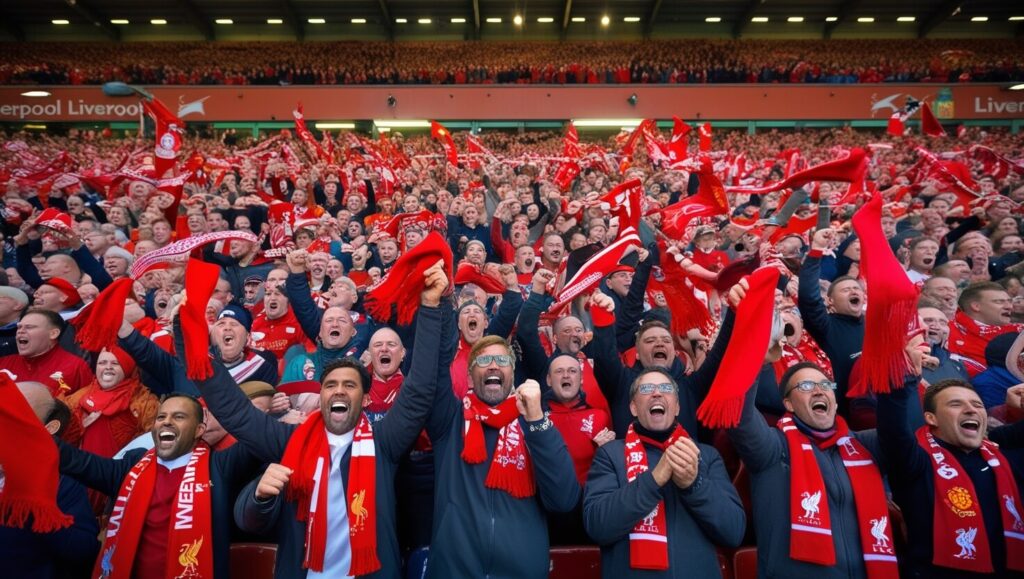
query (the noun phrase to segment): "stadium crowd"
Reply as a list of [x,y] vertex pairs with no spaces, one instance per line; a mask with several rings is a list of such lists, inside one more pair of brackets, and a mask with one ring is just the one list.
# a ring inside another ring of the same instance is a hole
[[897,39],[859,40],[688,40],[553,42],[544,41],[502,42],[285,42],[263,43],[220,42],[78,43],[7,43],[0,46],[6,58],[0,65],[0,84],[84,85],[118,81],[140,84],[215,85],[550,84],[861,83],[904,82],[1003,82],[1024,80],[1021,43],[1015,40]]
[[171,177],[160,174],[151,139],[75,131],[65,135],[0,134],[4,254],[0,286],[0,549],[6,577],[228,577],[232,542],[276,542],[276,577],[418,577],[548,577],[551,545],[597,545],[602,576],[719,577],[719,554],[755,544],[760,577],[1024,577],[1024,528],[1020,502],[1024,471],[1024,167],[1021,135],[970,127],[956,138],[893,137],[854,129],[715,133],[708,146],[693,144],[671,159],[660,154],[657,133],[589,141],[567,133],[501,133],[369,138],[347,134],[294,139],[289,131],[254,139],[185,137]]

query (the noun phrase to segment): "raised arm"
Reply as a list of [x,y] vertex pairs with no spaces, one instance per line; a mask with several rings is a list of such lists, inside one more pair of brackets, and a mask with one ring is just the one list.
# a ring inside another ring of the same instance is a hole
[[916,390],[919,381],[917,377],[908,377],[902,388],[891,390],[888,394],[876,393],[877,403],[877,429],[878,443],[885,458],[885,464],[889,475],[910,480],[917,477],[932,476],[928,453],[918,445],[915,433],[908,418],[908,407],[911,403],[911,398],[916,396]]
[[523,361],[527,377],[534,379],[541,383],[543,388],[545,383],[544,374],[548,357],[541,343],[539,336],[539,320],[541,313],[551,304],[551,300],[544,292],[544,287],[554,274],[546,270],[540,269],[534,276],[534,281],[531,293],[525,302],[520,312],[516,329],[516,337],[521,347]]
[[831,323],[826,306],[821,296],[821,289],[819,283],[822,251],[828,248],[832,238],[833,233],[831,229],[823,229],[816,232],[812,243],[812,248],[805,258],[799,273],[798,294],[798,307],[806,329],[818,343],[823,345],[828,342],[827,337]]
[[599,386],[610,404],[616,404],[615,400],[624,400],[623,391],[627,386],[629,381],[625,375],[627,371],[618,354],[614,329],[614,305],[611,298],[597,291],[592,299],[590,311],[593,324],[594,336],[591,344],[594,363],[594,373]]
[[199,392],[193,383],[187,379],[181,380],[175,380],[179,377],[184,377],[184,369],[174,357],[162,349],[149,339],[143,336],[124,320],[118,334],[119,338],[118,345],[133,357],[139,367],[150,376],[145,385],[157,396],[161,396],[176,391],[198,396]]
[[544,414],[541,404],[541,393],[539,384],[532,380],[528,380],[516,389],[517,405],[520,412],[520,423],[533,466],[539,498],[546,511],[550,513],[564,513],[572,511],[580,501],[581,489],[575,477],[573,461],[562,437],[549,418]]
[[305,250],[296,250],[289,253],[286,257],[289,269],[289,273],[285,283],[285,292],[297,319],[308,338],[314,342],[318,339],[323,312],[313,300],[305,274],[308,254]]
[[502,296],[502,301],[495,316],[489,323],[486,331],[487,335],[496,335],[506,339],[511,335],[523,304],[523,300],[514,267],[509,264],[502,264],[499,268],[506,289]]
[[765,420],[755,407],[756,387],[751,387],[746,394],[739,424],[734,428],[727,430],[727,435],[747,468],[756,473],[767,469],[782,460],[785,447],[781,436],[768,425]]
[[696,371],[685,379],[686,387],[690,388],[697,400],[702,401],[707,396],[716,374],[720,366],[732,334],[735,320],[735,314],[732,308],[728,308],[718,334],[704,361]]
[[78,449],[57,438],[60,456],[60,472],[77,480],[86,486],[109,496],[116,497],[124,478],[131,469],[134,464],[140,460],[145,451],[141,449],[129,452],[121,459],[104,458],[89,452]]
[[615,328],[617,347],[618,352],[624,352],[635,346],[635,334],[643,316],[644,299],[653,266],[659,263],[659,252],[656,244],[652,243],[645,249],[639,250],[640,261],[636,267],[632,281],[627,294],[621,303],[621,309],[616,313]]
[[89,252],[88,248],[83,245],[75,249],[71,252],[71,256],[75,261],[83,273],[89,275],[92,282],[101,291],[111,284],[113,280],[97,259]]
[[442,312],[440,308],[449,305],[442,303],[441,298],[449,283],[441,262],[425,271],[426,288],[421,295],[421,305],[416,315],[416,331],[410,371],[404,380],[396,401],[380,423],[378,440],[383,451],[395,464],[405,454],[415,441],[424,426],[436,395],[437,372],[441,343],[446,338],[442,334]]

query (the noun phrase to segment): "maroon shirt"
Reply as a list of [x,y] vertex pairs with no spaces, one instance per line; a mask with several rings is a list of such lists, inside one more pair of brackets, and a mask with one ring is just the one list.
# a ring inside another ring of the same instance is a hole
[[165,572],[168,553],[174,548],[173,554],[177,554],[177,548],[167,544],[174,499],[184,475],[186,462],[174,470],[168,470],[165,466],[158,464],[154,465],[157,470],[156,481],[139,542],[132,568],[132,577],[138,579],[150,577],[162,577]]

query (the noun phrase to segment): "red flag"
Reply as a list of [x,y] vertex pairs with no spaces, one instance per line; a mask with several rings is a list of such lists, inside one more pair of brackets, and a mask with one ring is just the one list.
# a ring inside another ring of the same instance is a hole
[[613,218],[619,218],[620,238],[627,227],[637,230],[642,211],[641,206],[641,199],[643,195],[643,188],[640,179],[633,179],[617,186],[601,198],[602,206],[610,211]]
[[472,168],[476,169],[482,166],[481,158],[485,158],[489,162],[493,162],[495,158],[494,154],[487,149],[478,138],[471,134],[467,134],[467,151],[472,155],[470,158],[470,164]]
[[962,205],[967,213],[971,209],[970,204],[977,200],[980,196],[972,177],[969,168],[961,162],[939,160],[933,153],[919,146],[915,151],[923,157],[924,165],[927,169],[926,176],[933,178],[945,184],[957,196],[957,201],[953,206]]
[[670,168],[674,168],[679,163],[686,159],[688,155],[687,146],[687,141],[688,135],[691,130],[690,126],[677,117],[673,117],[674,124],[671,139],[668,144],[668,155],[670,162]]
[[700,152],[710,152],[712,149],[712,126],[710,122],[706,122],[699,128],[699,148]]
[[332,158],[326,154],[314,137],[307,128],[304,118],[303,107],[300,101],[293,112],[296,134],[306,146],[313,158],[317,158],[327,163],[333,162]]
[[968,132],[967,127],[961,123],[957,128],[957,138],[963,139],[967,136]]
[[927,103],[922,103],[921,110],[921,129],[924,134],[933,137],[943,137],[948,136],[942,126],[933,114],[930,107]]
[[578,162],[572,161],[561,162],[552,180],[562,193],[568,191],[573,181],[581,173],[581,168]]
[[714,174],[710,163],[705,163],[697,174],[699,179],[699,189],[696,194],[661,210],[662,218],[662,231],[671,239],[681,239],[690,220],[696,217],[725,214],[729,209],[728,202],[722,182]]
[[574,124],[570,123],[567,128],[565,137],[563,139],[563,156],[564,156],[576,159],[582,155],[579,144],[579,136]]
[[793,174],[787,178],[772,184],[759,187],[730,187],[728,191],[749,194],[762,194],[787,188],[799,187],[809,182],[816,181],[856,182],[862,176],[867,164],[867,157],[863,148],[854,148],[844,157],[815,166]]
[[435,121],[431,121],[431,136],[442,143],[448,160],[452,165],[458,166],[458,156],[456,146],[450,132],[442,125]]
[[167,109],[165,105],[155,97],[152,100],[143,100],[142,105],[147,114],[152,118],[156,126],[155,159],[155,176],[159,178],[163,177],[167,171],[173,169],[181,146],[181,138],[186,124]]
[[888,134],[896,137],[903,136],[905,129],[905,125],[903,121],[902,116],[899,111],[893,113],[888,122],[887,132]]

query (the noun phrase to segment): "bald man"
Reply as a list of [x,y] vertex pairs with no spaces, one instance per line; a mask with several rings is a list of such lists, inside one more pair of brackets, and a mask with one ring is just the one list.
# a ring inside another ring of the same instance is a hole
[[[0,558],[4,566],[3,574],[8,577],[59,578],[89,577],[100,545],[97,539],[99,529],[89,503],[85,488],[69,477],[61,476],[58,488],[57,504],[61,511],[73,517],[74,521],[70,527],[51,533],[35,533],[28,529],[8,527],[0,527]],[[37,417],[50,434],[56,435],[62,430],[70,416],[66,407],[54,400],[46,386],[37,382],[20,382],[16,385]],[[4,478],[0,470],[0,482]]]

